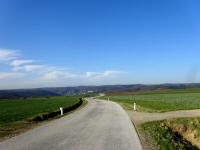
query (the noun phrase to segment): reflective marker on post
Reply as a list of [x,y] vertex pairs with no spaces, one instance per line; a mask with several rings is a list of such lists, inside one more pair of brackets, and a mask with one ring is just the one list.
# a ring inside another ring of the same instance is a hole
[[64,108],[60,107],[61,115],[63,115],[63,109]]
[[136,103],[134,103],[134,111],[138,110],[137,109],[136,107]]

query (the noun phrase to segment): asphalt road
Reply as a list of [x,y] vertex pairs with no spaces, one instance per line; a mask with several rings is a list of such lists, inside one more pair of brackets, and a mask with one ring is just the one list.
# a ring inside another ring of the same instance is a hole
[[89,99],[88,105],[82,109],[75,112],[71,114],[55,120],[36,128],[22,134],[0,143],[0,150],[141,150],[142,147],[137,134],[128,116],[124,110],[117,104],[113,102],[98,100]]

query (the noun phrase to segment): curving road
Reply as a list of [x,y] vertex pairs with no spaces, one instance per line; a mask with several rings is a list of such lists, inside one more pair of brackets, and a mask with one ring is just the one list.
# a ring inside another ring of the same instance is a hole
[[113,102],[109,102],[100,100],[95,100],[90,98],[88,101],[88,105],[82,109],[71,114],[55,120],[17,136],[6,141],[0,143],[0,150],[143,150],[137,134],[128,116],[124,110],[117,104]]

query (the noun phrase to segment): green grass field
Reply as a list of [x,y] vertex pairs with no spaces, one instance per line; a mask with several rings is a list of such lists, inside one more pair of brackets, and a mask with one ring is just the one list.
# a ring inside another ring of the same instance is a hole
[[69,97],[64,96],[66,97],[59,97],[41,98],[37,98],[22,100],[0,100],[0,137],[2,137],[8,135],[14,131],[19,128],[23,128],[29,124],[29,119],[34,117],[40,114],[42,114],[58,110],[61,106],[65,108],[70,106],[73,105],[79,101],[78,97]]
[[182,90],[177,92],[177,90],[173,91],[174,90],[162,93],[153,91],[151,94],[151,92],[139,93],[138,94],[134,93],[134,95],[126,95],[108,96],[102,97],[105,99],[110,98],[110,100],[120,103],[124,108],[129,109],[133,109],[133,104],[135,101],[138,106],[139,110],[139,111],[156,112],[163,112],[177,110],[197,109],[200,108],[200,89],[199,92],[196,88],[195,91],[190,89],[191,90],[186,89],[188,90]]

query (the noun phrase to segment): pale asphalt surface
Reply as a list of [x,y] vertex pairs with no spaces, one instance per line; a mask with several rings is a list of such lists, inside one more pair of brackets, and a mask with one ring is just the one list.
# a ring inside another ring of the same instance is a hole
[[142,150],[141,144],[137,134],[128,116],[121,106],[113,102],[98,100],[88,99],[88,105],[81,109],[71,114],[55,120],[17,136],[10,139],[6,141],[0,143],[0,150]]

